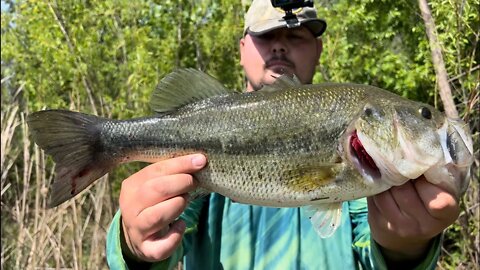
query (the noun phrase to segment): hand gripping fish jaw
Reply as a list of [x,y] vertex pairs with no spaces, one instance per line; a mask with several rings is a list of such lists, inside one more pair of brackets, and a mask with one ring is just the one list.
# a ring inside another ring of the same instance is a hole
[[381,183],[391,186],[402,185],[407,181],[424,175],[427,181],[440,186],[458,197],[465,192],[468,185],[470,167],[473,161],[473,145],[470,133],[465,123],[460,120],[450,119],[427,105],[418,103],[405,105],[393,104],[383,107],[376,104],[366,104],[356,120],[350,124],[343,138],[342,146],[345,151],[344,156],[354,165],[365,180],[367,184]]

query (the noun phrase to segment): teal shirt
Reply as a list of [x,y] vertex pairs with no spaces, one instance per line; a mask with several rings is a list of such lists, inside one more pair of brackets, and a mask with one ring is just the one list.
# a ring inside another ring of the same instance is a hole
[[[367,206],[366,199],[362,199],[343,203],[342,223],[332,237],[322,239],[316,234],[304,208],[272,208],[240,204],[213,192],[208,197],[193,201],[181,216],[187,223],[187,229],[182,244],[168,260],[152,264],[150,269],[173,269],[183,257],[184,269],[307,269],[386,269],[385,263],[377,244],[371,239],[367,216]],[[107,236],[107,260],[111,269],[128,269],[121,252],[120,237],[120,212],[114,218]],[[435,269],[440,249],[440,237],[436,237],[433,242],[428,254],[415,269]]]

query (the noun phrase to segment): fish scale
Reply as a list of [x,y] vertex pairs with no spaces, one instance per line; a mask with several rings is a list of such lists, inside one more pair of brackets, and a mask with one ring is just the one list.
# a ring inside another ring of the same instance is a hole
[[[154,159],[180,151],[184,153],[204,152],[208,155],[209,164],[206,169],[196,175],[201,187],[219,192],[236,200],[271,206],[286,205],[304,205],[320,197],[321,190],[317,193],[310,190],[294,191],[288,182],[298,176],[287,174],[294,169],[300,158],[303,166],[315,168],[316,165],[336,160],[338,141],[334,143],[329,138],[338,138],[347,124],[347,117],[337,120],[335,126],[328,125],[327,116],[320,117],[322,111],[332,111],[342,105],[330,102],[334,97],[329,88],[321,89],[323,95],[318,95],[318,89],[306,87],[295,91],[288,91],[260,94],[232,95],[215,97],[216,105],[213,115],[212,106],[206,106],[202,103],[197,108],[191,106],[164,117],[139,119],[135,121],[109,121],[105,123],[103,129],[112,136],[104,138],[104,145],[114,145],[120,152],[117,156],[128,156],[132,159],[146,159],[145,150],[153,148],[157,150],[149,152],[149,158]],[[365,188],[360,177],[347,178],[348,184],[358,179],[359,188]],[[243,190],[235,189],[239,181],[248,183]],[[345,87],[342,94],[352,96],[352,89]],[[338,187],[343,179],[331,182]],[[269,107],[263,104],[269,95]],[[337,201],[345,198],[337,195]],[[237,164],[248,164],[244,168]],[[230,123],[227,129],[224,122]]]

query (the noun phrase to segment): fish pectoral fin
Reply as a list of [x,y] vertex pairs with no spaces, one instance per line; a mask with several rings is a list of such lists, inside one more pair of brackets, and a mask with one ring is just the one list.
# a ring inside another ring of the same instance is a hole
[[288,75],[284,74],[286,75],[282,75],[276,79],[274,83],[270,85],[266,85],[262,87],[259,91],[269,92],[273,92],[279,90],[290,88],[297,86],[302,85],[302,84],[296,75],[290,76],[292,75]]
[[321,186],[327,185],[333,183],[336,179],[336,177],[339,173],[345,166],[341,163],[327,163],[329,164],[300,165],[289,171],[285,173],[286,178],[289,178],[288,185],[293,189],[299,191],[311,191],[316,189]]
[[321,204],[313,205],[305,207],[305,210],[311,221],[313,227],[317,234],[322,238],[327,238],[333,235],[334,233],[341,224],[342,208],[342,202],[337,202],[339,203]]
[[150,102],[151,108],[158,113],[164,113],[173,111],[185,105],[211,97],[235,92],[226,88],[218,81],[205,73],[195,69],[179,69],[169,74],[162,79],[153,92]]

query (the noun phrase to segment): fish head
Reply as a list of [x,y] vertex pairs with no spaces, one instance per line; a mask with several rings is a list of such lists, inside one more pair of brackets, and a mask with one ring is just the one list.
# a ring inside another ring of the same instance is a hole
[[438,185],[458,196],[465,191],[468,181],[470,167],[473,161],[473,144],[468,128],[461,120],[453,120],[448,118],[442,113],[429,105],[404,99],[384,100],[380,99],[376,103],[372,102],[365,104],[354,121],[350,125],[343,136],[342,149],[347,158],[369,183],[379,182],[393,186],[400,185],[411,179],[415,179],[423,175],[430,182]]

